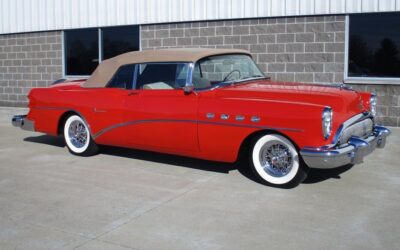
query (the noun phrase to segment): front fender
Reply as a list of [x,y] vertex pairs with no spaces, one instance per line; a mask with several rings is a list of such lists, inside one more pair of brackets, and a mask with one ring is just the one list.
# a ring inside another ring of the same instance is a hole
[[[198,113],[199,121],[198,129],[199,137],[199,145],[202,153],[209,159],[228,161],[234,161],[238,154],[242,142],[250,135],[259,131],[277,131],[291,139],[299,148],[306,146],[322,146],[329,143],[330,139],[324,140],[322,134],[322,119],[321,117],[324,106],[320,105],[305,103],[282,101],[259,99],[229,98],[215,98],[215,96],[206,96],[199,99],[199,109]],[[338,125],[334,122],[333,132]]]

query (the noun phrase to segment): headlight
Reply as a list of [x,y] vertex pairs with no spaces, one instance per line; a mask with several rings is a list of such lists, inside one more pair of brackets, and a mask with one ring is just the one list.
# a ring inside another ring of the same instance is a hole
[[323,109],[322,116],[322,127],[323,137],[325,140],[329,138],[331,134],[332,128],[332,121],[333,115],[332,110],[330,107],[326,107]]
[[376,109],[377,99],[376,94],[371,94],[370,101],[370,111],[373,116],[376,116]]

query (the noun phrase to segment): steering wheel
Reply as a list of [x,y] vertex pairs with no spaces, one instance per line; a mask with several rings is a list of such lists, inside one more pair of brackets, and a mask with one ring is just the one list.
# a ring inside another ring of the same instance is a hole
[[237,72],[239,75],[239,79],[241,76],[241,74],[239,70],[235,69],[236,70],[233,70],[227,74],[225,78],[224,78],[222,82],[224,82],[228,80],[231,75],[235,72]]

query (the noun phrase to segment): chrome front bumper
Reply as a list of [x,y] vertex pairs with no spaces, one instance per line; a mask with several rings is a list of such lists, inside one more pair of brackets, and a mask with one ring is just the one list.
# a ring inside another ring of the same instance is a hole
[[372,135],[365,139],[361,139],[357,137],[351,137],[346,145],[342,147],[332,148],[328,149],[320,148],[303,148],[300,153],[304,161],[310,168],[327,169],[334,168],[350,164],[355,164],[362,163],[365,156],[373,152],[377,148],[384,148],[386,141],[386,137],[390,134],[390,130],[382,126],[375,126],[374,131]]
[[19,127],[24,130],[31,131],[35,131],[34,126],[34,122],[30,120],[26,119],[27,115],[14,115],[12,119],[12,125],[16,127]]

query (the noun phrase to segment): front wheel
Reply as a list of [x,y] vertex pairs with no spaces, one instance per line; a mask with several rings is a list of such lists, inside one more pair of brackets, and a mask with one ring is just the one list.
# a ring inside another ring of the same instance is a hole
[[307,177],[307,168],[302,166],[298,152],[294,145],[285,137],[277,134],[269,134],[256,137],[253,142],[250,152],[250,162],[253,172],[260,181],[273,186],[286,188],[295,187]]
[[64,124],[64,139],[67,146],[69,150],[72,154],[84,156],[88,156],[93,155],[97,153],[99,148],[96,144],[92,139],[89,131],[88,126],[84,120],[80,116],[76,115],[72,115],[67,118]]

